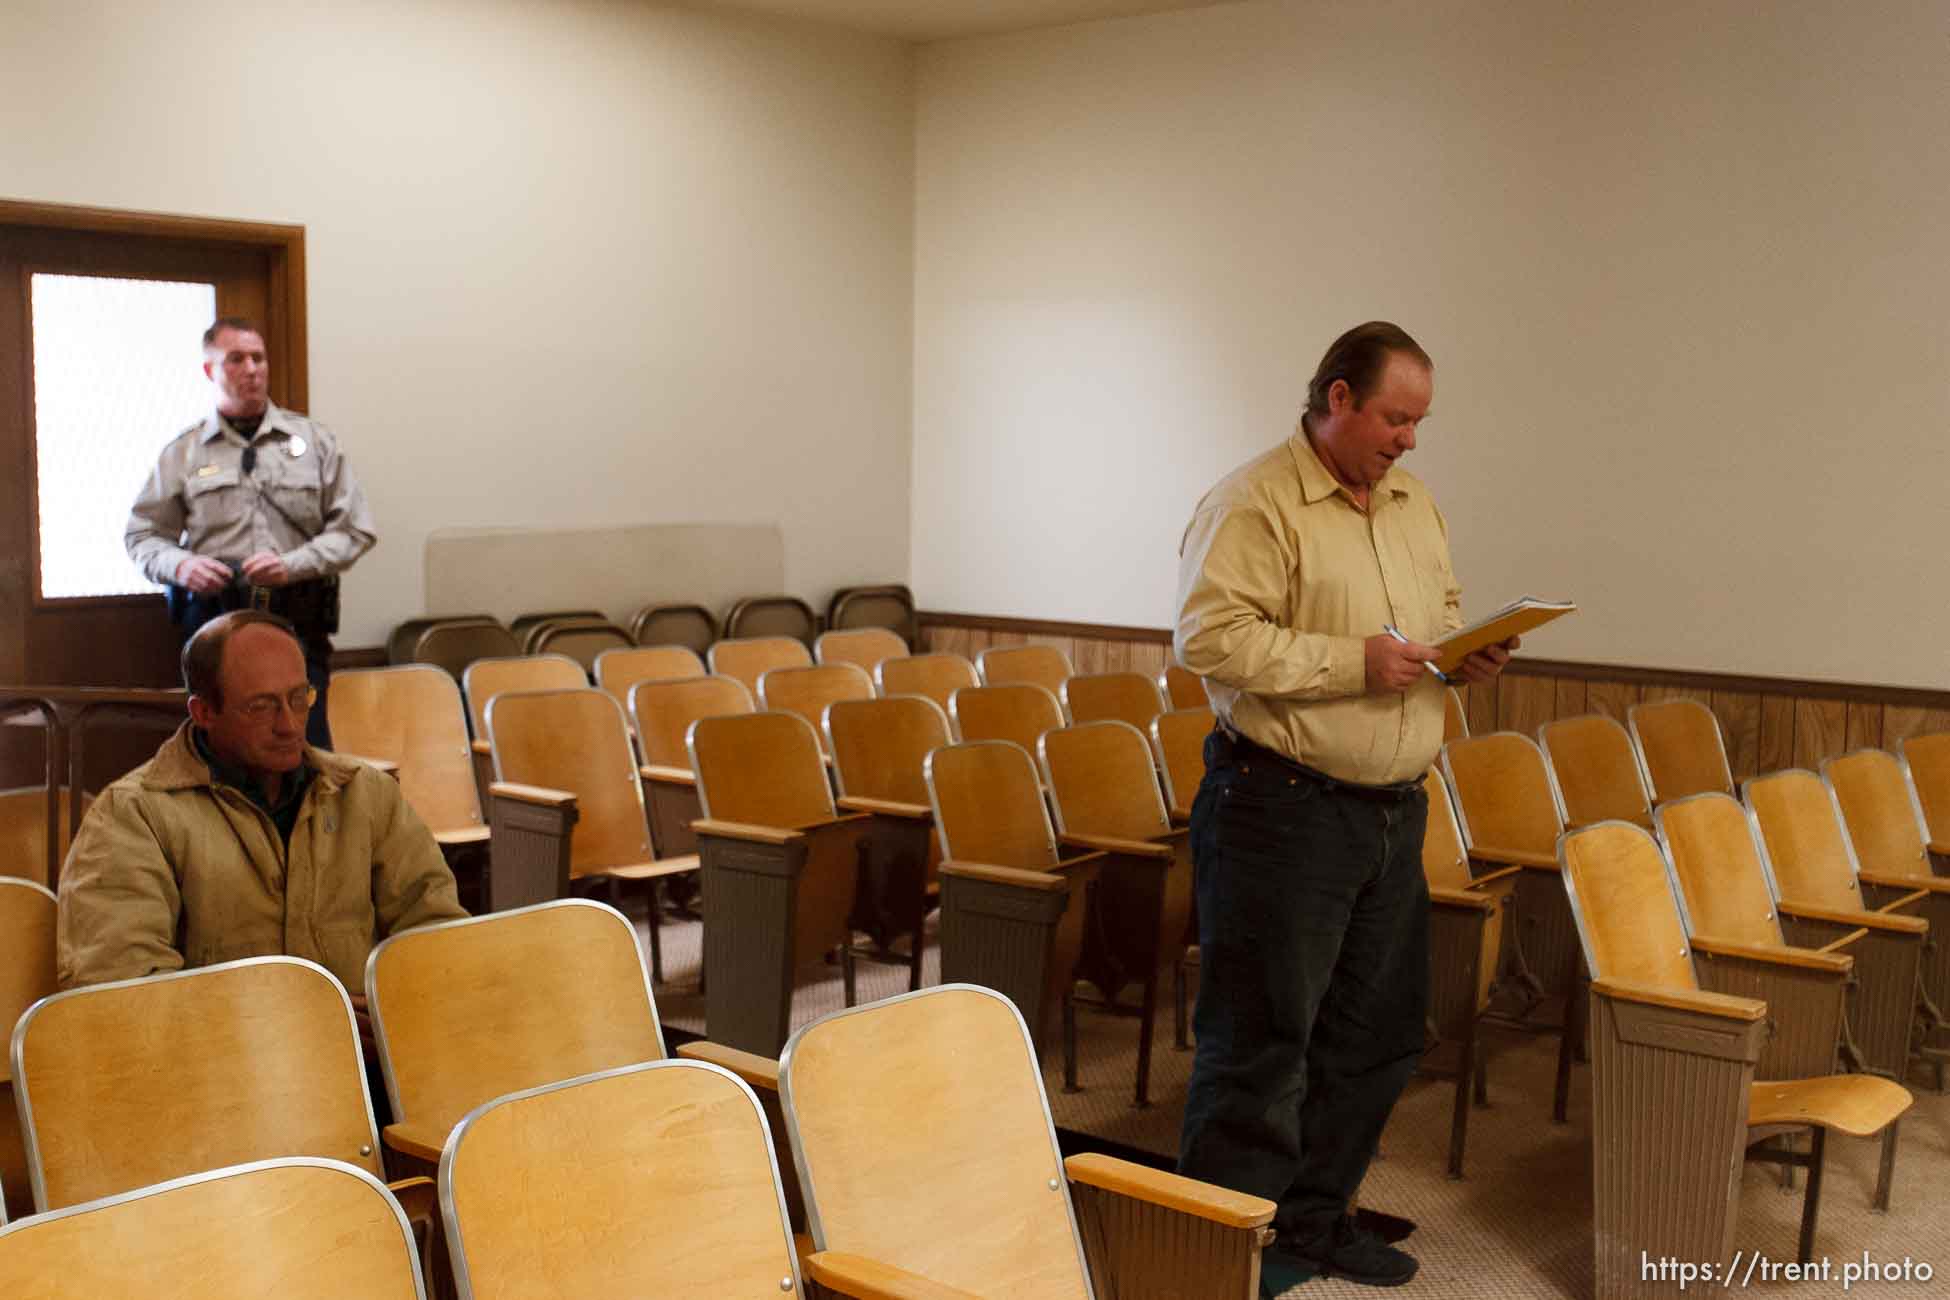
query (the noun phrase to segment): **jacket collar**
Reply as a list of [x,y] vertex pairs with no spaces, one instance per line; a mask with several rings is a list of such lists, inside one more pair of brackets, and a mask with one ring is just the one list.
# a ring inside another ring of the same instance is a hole
[[[186,719],[141,772],[142,785],[148,790],[168,791],[215,786],[216,780],[208,764],[198,755],[191,737],[192,723]],[[343,788],[359,765],[356,761],[307,745],[304,762],[316,773],[312,783],[321,793],[334,793]]]

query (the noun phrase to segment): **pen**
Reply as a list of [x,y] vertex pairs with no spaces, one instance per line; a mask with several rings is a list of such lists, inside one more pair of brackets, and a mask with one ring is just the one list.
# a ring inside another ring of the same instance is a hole
[[[1408,639],[1394,624],[1384,624],[1384,633],[1399,642],[1408,643]],[[1450,679],[1431,662],[1425,661],[1422,666],[1430,673],[1446,685]]]

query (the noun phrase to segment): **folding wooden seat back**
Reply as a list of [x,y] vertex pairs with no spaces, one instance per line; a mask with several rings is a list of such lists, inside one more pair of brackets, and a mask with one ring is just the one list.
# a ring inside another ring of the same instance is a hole
[[656,859],[647,824],[638,770],[620,707],[608,693],[588,686],[577,689],[503,692],[489,701],[486,721],[497,781],[569,792],[576,796],[578,816],[572,834],[570,873],[572,878]]
[[1177,709],[1159,715],[1151,723],[1149,731],[1163,777],[1168,807],[1175,818],[1186,819],[1205,773],[1204,744],[1217,723],[1209,707]]
[[321,966],[291,957],[256,957],[198,969],[60,992],[36,1004],[20,1021],[14,1040],[14,1086],[22,1117],[36,1207],[43,1211],[128,1191],[191,1172],[279,1156],[310,1155],[346,1161],[383,1177],[353,1011],[343,988]]
[[927,781],[946,858],[1031,870],[1046,870],[1058,862],[1056,841],[1044,803],[1035,763],[1026,749],[1012,742],[1000,740],[967,741],[935,750],[927,759]]
[[1833,795],[1816,774],[1803,769],[1790,769],[1750,779],[1742,785],[1743,796],[1783,900],[1838,911],[1862,911],[1865,907],[1856,856]]
[[1442,755],[1443,772],[1455,796],[1459,820],[1469,851],[1491,857],[1508,852],[1530,860],[1554,861],[1556,841],[1564,826],[1564,814],[1542,750],[1526,736],[1515,732],[1499,732],[1477,737],[1467,737],[1444,745]]
[[990,686],[1018,683],[1028,683],[1041,686],[1055,696],[1060,692],[1063,682],[1072,675],[1073,670],[1067,656],[1056,647],[1040,644],[991,648],[978,654],[977,665],[982,684]]
[[636,644],[626,630],[601,617],[561,619],[536,629],[525,646],[530,654],[558,654],[572,659],[584,670],[585,679],[592,674],[596,659],[608,650],[632,648]]
[[468,738],[468,722],[460,690],[452,677],[428,664],[403,664],[395,667],[334,672],[328,702],[334,744],[345,752],[395,762],[403,795],[437,838],[484,828]]
[[836,701],[872,699],[875,693],[869,675],[855,663],[832,664],[769,670],[759,680],[759,697],[761,709],[789,712],[805,718],[823,747],[824,736],[821,730],[825,708]]
[[1039,757],[1047,775],[1059,832],[1136,841],[1154,840],[1170,834],[1171,828],[1149,745],[1135,725],[1117,720],[1101,720],[1050,730],[1039,741]]
[[579,689],[589,686],[588,675],[577,661],[560,654],[538,654],[479,660],[467,667],[462,679],[474,735],[481,738],[487,735],[485,721],[487,706],[497,695],[514,691],[546,691]]
[[1444,743],[1468,736],[1470,732],[1467,716],[1461,694],[1455,687],[1445,687],[1444,696],[1445,712]]
[[914,646],[919,644],[918,619],[911,590],[905,584],[880,584],[839,589],[834,592],[828,607],[825,626],[829,629],[850,629],[866,627],[886,628],[900,636],[906,645]]
[[644,764],[690,770],[690,755],[684,741],[691,725],[701,718],[755,712],[754,695],[740,679],[719,674],[641,683],[631,689],[629,701],[630,716],[634,720]]
[[1701,792],[1736,793],[1718,719],[1707,706],[1696,700],[1681,698],[1631,706],[1627,713],[1628,730],[1638,748],[1651,798],[1658,804]]
[[1622,824],[1606,824],[1567,836],[1563,846],[1565,887],[1569,893],[1591,973],[1657,988],[1695,991],[1699,988],[1676,894],[1662,857],[1648,836],[1629,834]]
[[884,660],[873,669],[876,685],[881,695],[922,695],[932,700],[946,715],[955,690],[980,684],[973,664],[961,655],[950,653],[932,653]]
[[438,623],[425,629],[414,641],[410,657],[413,662],[433,664],[459,680],[469,664],[479,659],[513,657],[522,654],[521,642],[506,628],[496,622]]
[[697,604],[647,604],[632,616],[629,630],[633,640],[640,645],[682,645],[702,657],[718,636],[718,621],[709,609]]
[[1877,749],[1859,749],[1843,756],[1823,760],[1821,775],[1836,800],[1863,873],[1889,877],[1928,877],[1932,875],[1923,814],[1901,761],[1894,755]]
[[298,1157],[264,1160],[177,1178],[0,1228],[0,1294],[27,1300],[93,1300],[97,1297],[140,1296],[155,1300],[344,1300],[422,1300],[425,1292],[411,1226],[386,1187],[365,1170],[338,1161]]
[[1062,709],[1056,694],[1038,684],[1023,682],[964,688],[955,692],[950,701],[950,716],[958,741],[1007,740],[1033,754],[1042,733],[1065,724]]
[[798,714],[770,710],[747,715],[701,719],[691,727],[688,741],[706,819],[780,828],[797,828],[833,819],[835,807],[817,740],[809,723]]
[[1582,826],[1606,820],[1624,820],[1651,828],[1651,804],[1642,777],[1637,754],[1625,729],[1610,717],[1594,714],[1550,722],[1539,729],[1540,741],[1558,788],[1568,826]]
[[[55,896],[36,881],[0,875],[0,1026],[10,1032],[24,1011],[35,1002],[57,991],[56,945],[57,904]],[[6,1198],[0,1205],[0,1220],[32,1212],[31,1183],[12,1090],[11,1056],[0,1052],[0,1191]]]
[[706,656],[711,674],[731,676],[742,682],[756,696],[760,680],[765,673],[777,668],[812,666],[813,662],[806,644],[796,638],[781,636],[759,636],[747,638],[724,639],[712,644]]
[[717,1065],[664,1060],[585,1075],[491,1099],[464,1117],[441,1159],[439,1181],[448,1241],[462,1300],[536,1300],[540,1297],[801,1295],[796,1254],[767,1119],[750,1087]]
[[830,630],[823,633],[815,640],[813,650],[816,663],[823,665],[842,663],[854,664],[870,676],[881,662],[891,658],[903,658],[909,655],[907,643],[894,631],[879,626]]
[[1169,710],[1209,709],[1210,704],[1202,679],[1175,663],[1169,663],[1158,676],[1158,686],[1165,698]]
[[522,614],[513,619],[509,626],[512,633],[523,643],[525,653],[536,653],[534,642],[539,630],[563,622],[581,620],[599,620],[604,617],[601,611],[587,608],[531,612]]
[[728,639],[788,638],[798,641],[803,648],[810,647],[819,629],[818,615],[803,600],[789,595],[764,595],[743,598],[734,603],[725,616],[723,636]]
[[1061,686],[1060,701],[1071,722],[1081,723],[1110,719],[1120,720],[1142,731],[1165,707],[1165,701],[1154,681],[1142,673],[1124,672],[1097,674],[1072,675]]
[[951,743],[948,719],[941,709],[925,696],[896,695],[881,698],[836,701],[825,710],[824,729],[841,795],[927,807],[929,803],[924,766],[928,753]]
[[611,907],[587,899],[557,901],[404,931],[377,945],[367,962],[365,988],[395,1123],[384,1134],[389,1147],[435,1162],[450,1131],[470,1110],[504,1094],[666,1056],[657,1010],[632,923]]
[[497,627],[502,626],[497,618],[485,613],[441,616],[426,616],[405,620],[395,626],[388,635],[387,646],[388,663],[395,665],[416,662],[415,651],[420,637],[428,629],[441,624],[454,624],[474,626],[490,625]]
[[1776,908],[1771,873],[1754,841],[1754,828],[1744,809],[1728,795],[1705,791],[1660,806],[1656,819],[1666,847],[1690,931],[1757,946],[1783,947],[1787,940]]
[[1901,742],[1900,750],[1911,777],[1926,824],[1928,837],[1936,854],[1950,854],[1950,732],[1907,737]]
[[1029,1300],[1075,1300],[1093,1295],[1179,1295],[1240,1300],[1257,1295],[1259,1249],[1273,1204],[1096,1154],[1062,1159],[1028,1030],[1012,1004],[990,989],[952,983],[827,1016],[795,1033],[780,1062],[781,1093],[816,1251],[807,1261],[809,1275],[844,1294],[870,1294],[845,1285],[867,1262],[889,1270],[905,1289],[871,1294],[1009,1296]]
[[704,662],[696,652],[684,645],[644,645],[604,650],[595,660],[594,673],[596,684],[627,706],[630,689],[639,682],[676,680],[702,676],[705,672]]
[[1467,889],[1473,882],[1448,787],[1440,773],[1433,767],[1424,777],[1423,784],[1428,803],[1427,821],[1422,853],[1425,876],[1429,885],[1452,889]]
[[[44,885],[48,884],[48,797],[45,785],[0,791],[0,878],[22,878]],[[56,861],[64,859],[71,840],[69,829],[71,813],[70,791],[63,787],[56,795]],[[84,816],[93,801],[92,796],[83,793],[80,808]]]

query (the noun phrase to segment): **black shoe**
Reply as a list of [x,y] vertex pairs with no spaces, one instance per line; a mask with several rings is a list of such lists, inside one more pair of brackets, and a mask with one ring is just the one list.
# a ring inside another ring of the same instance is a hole
[[1356,1283],[1375,1286],[1396,1286],[1405,1284],[1415,1276],[1420,1264],[1413,1256],[1388,1244],[1379,1235],[1360,1226],[1352,1217],[1342,1216],[1325,1235],[1304,1239],[1281,1237],[1277,1244],[1280,1249],[1314,1268],[1323,1276],[1337,1276]]

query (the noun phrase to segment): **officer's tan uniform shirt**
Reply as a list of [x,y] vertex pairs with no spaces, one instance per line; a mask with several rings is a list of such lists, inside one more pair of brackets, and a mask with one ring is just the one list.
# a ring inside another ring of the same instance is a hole
[[1226,477],[1202,499],[1182,539],[1176,653],[1181,665],[1203,678],[1219,719],[1250,740],[1342,780],[1375,785],[1419,779],[1440,751],[1444,714],[1442,683],[1427,672],[1407,693],[1365,694],[1364,641],[1391,623],[1411,640],[1430,644],[1461,625],[1460,590],[1451,567],[1445,521],[1424,484],[1396,465],[1372,486],[1366,512],[1332,476],[1301,431]]
[[278,554],[293,582],[334,574],[348,567],[375,544],[374,524],[363,491],[342,456],[335,437],[321,423],[270,404],[255,437],[256,457],[252,473],[243,473],[244,439],[213,413],[166,445],[133,505],[124,541],[131,559],[152,582],[171,582],[183,561],[196,553],[236,564],[259,551]]

